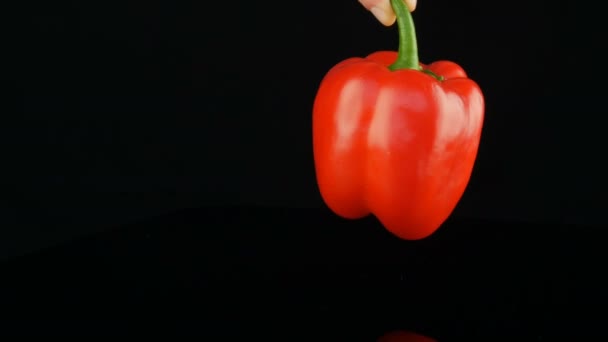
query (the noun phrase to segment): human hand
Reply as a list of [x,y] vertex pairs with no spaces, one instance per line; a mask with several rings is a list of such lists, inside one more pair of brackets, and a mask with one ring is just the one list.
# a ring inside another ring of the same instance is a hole
[[[388,26],[392,25],[395,21],[396,17],[389,0],[359,0],[359,2],[375,16],[383,25]],[[417,0],[404,0],[411,12],[416,9]]]

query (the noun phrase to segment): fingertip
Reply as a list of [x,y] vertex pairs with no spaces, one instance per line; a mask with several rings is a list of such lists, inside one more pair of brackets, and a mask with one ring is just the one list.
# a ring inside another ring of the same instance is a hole
[[370,8],[370,11],[378,21],[380,21],[383,25],[387,26],[391,26],[396,21],[396,17],[394,13],[393,12],[381,7],[377,6]]
[[417,4],[417,0],[405,0],[406,3],[411,13],[412,12],[416,9]]

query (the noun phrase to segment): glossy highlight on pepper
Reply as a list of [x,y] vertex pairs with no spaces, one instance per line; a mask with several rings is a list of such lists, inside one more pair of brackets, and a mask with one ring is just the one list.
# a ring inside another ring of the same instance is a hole
[[402,0],[392,0],[399,27],[399,52],[383,51],[374,53],[364,58],[350,58],[333,67],[324,77],[316,96],[313,111],[313,147],[317,182],[323,199],[329,208],[339,216],[350,219],[358,219],[373,213],[389,232],[403,239],[413,240],[427,237],[437,230],[453,211],[463,194],[469,181],[477,154],[484,117],[484,98],[478,85],[468,77],[463,69],[453,62],[439,61],[426,65],[419,63],[413,22],[410,13]]

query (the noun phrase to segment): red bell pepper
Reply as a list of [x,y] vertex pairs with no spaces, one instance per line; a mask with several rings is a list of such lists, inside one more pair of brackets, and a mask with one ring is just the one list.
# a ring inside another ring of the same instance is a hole
[[402,239],[413,240],[424,238],[436,231],[451,214],[464,193],[470,178],[478,150],[484,117],[484,97],[478,85],[468,77],[463,69],[453,62],[440,61],[427,65],[419,63],[415,30],[412,17],[403,0],[391,0],[399,28],[399,52],[384,51],[374,53],[364,58],[350,58],[339,63],[326,74],[320,85],[313,107],[313,145],[316,177],[322,198],[332,211],[343,218],[356,219],[372,214],[391,232]]

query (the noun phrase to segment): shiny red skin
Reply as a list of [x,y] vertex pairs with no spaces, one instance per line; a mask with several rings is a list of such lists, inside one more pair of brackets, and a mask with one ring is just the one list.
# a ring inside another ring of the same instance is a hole
[[386,229],[402,239],[415,240],[427,237],[437,230],[451,214],[462,196],[469,181],[476,158],[483,124],[485,103],[482,92],[476,83],[468,78],[464,70],[453,62],[439,61],[423,67],[445,78],[442,82],[422,71],[407,69],[390,71],[387,67],[397,59],[397,52],[384,51],[374,53],[364,58],[350,58],[334,66],[323,79],[314,102],[313,117],[313,148],[317,181],[323,200],[332,211],[343,218],[358,219],[373,213]]

